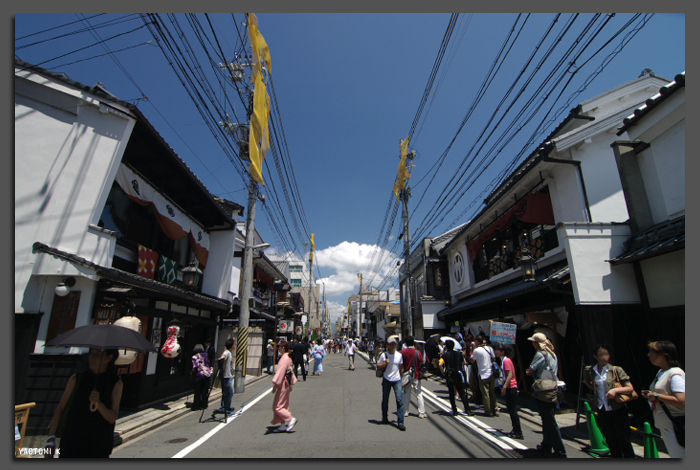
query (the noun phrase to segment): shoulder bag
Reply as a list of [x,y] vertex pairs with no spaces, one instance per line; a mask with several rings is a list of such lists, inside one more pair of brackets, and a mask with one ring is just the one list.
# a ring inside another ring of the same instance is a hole
[[534,397],[541,401],[551,403],[556,403],[558,399],[558,381],[549,363],[549,358],[545,358],[547,361],[547,368],[542,373],[540,377],[533,382],[532,389]]
[[670,412],[665,404],[658,400],[657,400],[672,423],[675,436],[679,445],[685,448],[685,416],[673,416]]
[[415,372],[414,369],[414,365],[416,357],[417,351],[415,351],[411,365],[402,375],[402,387],[406,387],[410,382],[412,377]]
[[[631,394],[615,394],[615,401],[618,403],[624,404],[630,401],[634,400],[638,398],[638,394],[633,390]],[[618,367],[614,366],[614,373],[613,388],[621,388],[623,387],[619,379],[617,368]]]
[[[385,370],[386,368],[386,366],[382,368],[380,368],[375,366],[376,369],[375,372],[377,378],[382,378]],[[385,354],[384,361],[386,361],[386,356]]]

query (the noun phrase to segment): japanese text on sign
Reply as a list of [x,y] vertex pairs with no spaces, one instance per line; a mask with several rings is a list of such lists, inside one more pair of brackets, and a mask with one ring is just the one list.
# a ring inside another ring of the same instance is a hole
[[490,330],[491,330],[490,339],[491,343],[515,344],[515,339],[516,335],[517,325],[508,323],[494,322],[492,320]]

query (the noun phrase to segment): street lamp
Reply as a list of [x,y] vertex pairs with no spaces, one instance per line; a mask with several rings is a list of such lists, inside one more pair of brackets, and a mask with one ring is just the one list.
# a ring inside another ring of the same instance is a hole
[[55,290],[55,294],[60,297],[65,297],[71,292],[70,288],[74,286],[76,282],[75,278],[69,277],[64,279],[56,286]]
[[182,269],[181,271],[183,274],[183,282],[186,288],[191,289],[195,289],[198,287],[200,278],[203,273],[200,269],[195,266],[194,259],[188,267]]
[[522,248],[518,262],[518,265],[521,267],[522,271],[523,280],[527,282],[532,282],[536,280],[535,274],[536,270],[536,261],[527,248]]

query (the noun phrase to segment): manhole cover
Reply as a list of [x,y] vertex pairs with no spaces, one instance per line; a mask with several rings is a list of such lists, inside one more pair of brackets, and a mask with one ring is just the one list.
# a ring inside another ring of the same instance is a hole
[[188,440],[187,438],[177,438],[167,441],[168,443],[173,444],[180,443],[184,442]]

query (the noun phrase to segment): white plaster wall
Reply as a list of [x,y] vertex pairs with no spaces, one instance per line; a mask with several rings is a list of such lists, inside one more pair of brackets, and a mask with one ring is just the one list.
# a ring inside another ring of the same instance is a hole
[[445,328],[445,323],[437,318],[437,313],[445,308],[444,302],[428,302],[430,301],[422,303],[423,314],[422,315],[424,328],[431,328],[436,329],[441,328]]
[[[78,354],[82,352],[87,352],[89,348],[81,348],[77,347],[67,348],[46,347],[45,345],[55,293],[55,288],[59,282],[63,279],[62,276],[41,276],[41,286],[37,291],[40,304],[40,311],[45,312],[41,319],[35,346],[34,353]],[[93,323],[91,317],[93,309],[95,294],[97,286],[97,282],[81,276],[75,276],[76,283],[70,290],[74,292],[81,291],[75,328]]]
[[685,212],[685,119],[672,127],[650,143],[651,147],[639,155],[639,163],[652,212],[653,222],[657,224],[681,214]]
[[656,308],[683,305],[685,305],[685,249],[641,261],[640,263],[642,270],[650,306],[652,308]]
[[[448,266],[448,270],[450,278],[450,293],[452,297],[455,297],[461,293],[466,291],[472,287],[473,281],[473,274],[471,266],[471,262],[468,255],[465,241],[463,237],[447,252]],[[463,276],[461,282],[457,282],[455,275],[455,258],[458,252],[460,253],[464,261],[464,265],[462,270]]]
[[231,283],[230,277],[232,273],[233,255],[235,244],[235,230],[216,231],[209,234],[210,245],[207,266],[204,270],[202,282],[202,292],[206,294],[221,298],[226,299]]
[[615,159],[610,145],[614,140],[614,135],[604,132],[592,138],[590,143],[585,144],[578,149],[571,152],[574,159],[581,161],[582,171],[590,208],[592,222],[623,222],[629,219],[626,203]]
[[629,226],[625,225],[579,225],[567,224],[559,228],[560,235],[564,240],[569,263],[575,300],[577,304],[596,304],[639,303],[640,299],[632,266],[627,264],[613,267],[607,261],[624,252],[624,243],[631,234]]
[[75,275],[78,271],[68,264],[48,256],[31,254],[31,245],[38,241],[110,267],[114,240],[91,231],[87,227],[99,217],[106,198],[105,187],[110,185],[135,122],[133,118],[100,113],[93,98],[85,94],[80,98],[73,89],[55,84],[50,88],[22,78],[17,78],[21,94],[15,93],[15,312],[21,312],[25,288],[31,274],[54,274]]

